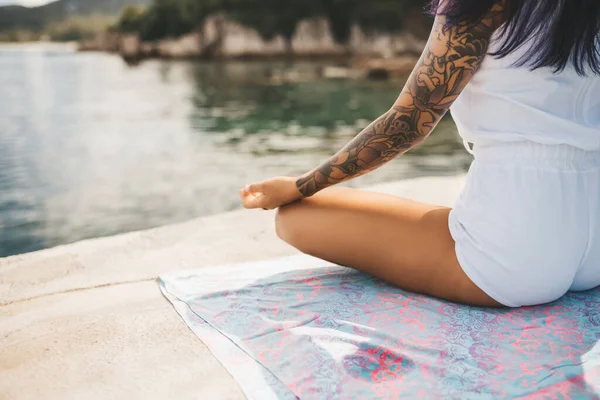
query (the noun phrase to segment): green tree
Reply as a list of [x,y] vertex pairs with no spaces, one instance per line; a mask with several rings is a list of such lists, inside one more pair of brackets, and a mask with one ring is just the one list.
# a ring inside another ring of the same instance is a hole
[[193,20],[193,16],[186,12],[185,5],[181,0],[154,0],[152,6],[147,10],[142,19],[140,30],[140,35],[143,40],[154,40],[171,37],[177,37],[190,32],[194,29],[195,25]]
[[142,8],[134,6],[126,6],[122,11],[119,19],[117,23],[117,29],[121,32],[126,32],[131,33],[136,32],[140,32],[142,25],[144,21],[144,11]]
[[183,14],[187,16],[191,24],[198,28],[202,27],[207,17],[216,12],[223,11],[226,9],[231,1],[221,0],[180,0]]
[[[356,19],[357,10],[360,0],[323,0],[318,2],[320,3],[320,10],[323,16],[329,20],[331,32],[335,40],[339,43],[343,44],[347,43],[350,37],[351,29],[353,23]],[[372,4],[374,1],[371,1],[366,4]]]
[[233,19],[249,27],[256,29],[264,39],[269,40],[280,34],[286,40],[287,48],[291,52],[291,41],[299,21],[314,16],[321,16],[328,19],[334,39],[339,43],[345,44],[349,41],[352,25],[356,23],[367,30],[383,32],[397,31],[401,29],[409,11],[425,7],[426,0],[154,0],[146,12],[128,6],[123,12],[117,28],[122,32],[138,31],[144,40],[154,40],[166,37],[176,37],[202,27],[207,17],[217,12],[224,12]]
[[365,30],[375,32],[395,32],[400,31],[403,27],[403,23],[411,11],[424,9],[427,0],[321,0],[316,3],[320,3],[321,14],[329,20],[333,36],[337,42],[344,44],[349,41],[352,24],[357,23]]
[[110,25],[112,18],[98,14],[99,15],[85,16],[75,16],[60,22],[48,24],[44,29],[43,34],[49,36],[52,41],[75,41],[91,39],[98,33],[106,30]]
[[370,3],[362,2],[357,7],[357,21],[364,29],[374,32],[396,32],[404,29],[404,23],[410,13],[415,11],[422,12],[425,7],[426,1],[422,0],[406,0],[402,1],[390,0],[380,0]]

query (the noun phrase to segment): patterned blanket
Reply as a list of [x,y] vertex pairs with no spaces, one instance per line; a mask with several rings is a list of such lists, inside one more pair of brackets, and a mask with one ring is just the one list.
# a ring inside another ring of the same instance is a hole
[[190,327],[230,372],[250,399],[505,399],[600,399],[600,289],[581,293],[572,293],[549,305],[516,309],[491,309],[463,306],[403,291],[364,274],[302,255],[281,259],[211,268],[205,268],[160,276],[159,281],[161,289]]

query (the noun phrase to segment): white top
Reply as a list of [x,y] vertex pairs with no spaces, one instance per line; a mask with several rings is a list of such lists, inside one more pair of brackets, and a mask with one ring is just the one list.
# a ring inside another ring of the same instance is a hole
[[[527,140],[544,144],[566,144],[586,150],[600,150],[600,76],[590,75],[586,77],[578,76],[571,64],[560,74],[553,74],[551,67],[531,71],[526,67],[511,67],[512,63],[519,59],[521,55],[528,51],[529,46],[525,44],[522,48],[504,58],[499,59],[488,55],[484,59],[480,68],[452,106],[451,113],[458,127],[460,134],[465,141],[475,143],[479,141],[514,141]],[[499,43],[496,36],[491,42],[489,52],[495,51]]]

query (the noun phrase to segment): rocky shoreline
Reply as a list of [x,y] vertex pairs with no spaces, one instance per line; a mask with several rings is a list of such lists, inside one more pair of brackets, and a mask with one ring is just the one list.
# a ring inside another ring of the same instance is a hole
[[337,43],[331,35],[328,20],[321,18],[312,18],[299,23],[294,35],[288,43],[280,35],[270,40],[263,39],[256,30],[244,26],[221,15],[216,15],[208,18],[202,30],[179,37],[149,42],[142,41],[138,35],[112,32],[103,32],[92,39],[79,44],[79,51],[100,51],[118,53],[128,62],[133,63],[150,58],[173,59],[258,59],[264,58],[325,59],[336,60],[338,66],[344,66],[349,69],[343,73],[340,69],[330,73],[339,77],[358,77],[391,78],[400,75],[405,75],[411,71],[424,45],[424,41],[407,32],[395,33],[366,33],[357,25],[353,26],[348,43],[344,45]]

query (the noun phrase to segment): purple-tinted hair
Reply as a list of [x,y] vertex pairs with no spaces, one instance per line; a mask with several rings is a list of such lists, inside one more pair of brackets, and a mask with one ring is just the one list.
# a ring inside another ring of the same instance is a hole
[[[506,22],[500,29],[501,41],[499,49],[490,55],[502,58],[520,48],[528,39],[533,38],[534,42],[530,52],[516,61],[515,66],[526,66],[532,69],[547,67],[553,68],[557,73],[564,70],[571,62],[579,75],[585,75],[589,72],[600,75],[600,0],[505,0]],[[477,22],[500,0],[431,0],[429,9],[432,14],[444,14],[450,24],[465,21]]]

